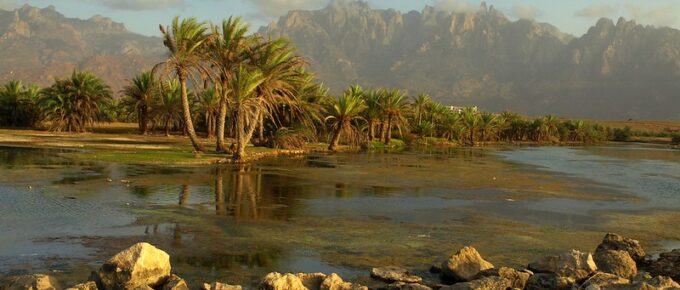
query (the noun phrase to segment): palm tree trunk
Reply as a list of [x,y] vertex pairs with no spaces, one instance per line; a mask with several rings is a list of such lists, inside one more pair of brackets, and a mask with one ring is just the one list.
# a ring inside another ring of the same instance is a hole
[[247,145],[250,141],[257,126],[257,121],[262,113],[261,108],[258,108],[256,112],[254,120],[250,120],[249,124],[246,124],[245,114],[241,113],[239,115],[239,122],[237,125],[238,140],[237,145],[237,149],[233,156],[233,160],[236,162],[241,162],[245,161],[245,149]]
[[148,132],[148,125],[149,119],[148,121],[149,110],[148,105],[144,104],[143,104],[141,108],[141,123],[141,127],[140,127],[142,136],[143,135],[146,135]]
[[473,145],[473,147],[475,143],[474,138],[474,128],[470,128],[470,135],[469,137],[471,145]]
[[179,71],[178,74],[180,82],[182,104],[183,110],[184,124],[185,130],[188,135],[193,146],[195,151],[199,152],[203,152],[203,147],[199,142],[198,138],[194,129],[193,122],[191,115],[190,107],[188,97],[186,82],[187,77],[185,72]]
[[387,121],[383,119],[380,125],[380,139],[381,141],[385,140],[386,136],[386,125]]
[[226,119],[227,111],[226,94],[222,92],[219,109],[217,123],[216,136],[217,134],[216,149],[217,152],[225,152],[226,148],[224,139],[225,133]]
[[182,185],[182,189],[180,193],[179,204],[183,206],[188,204],[190,193],[189,187],[187,184],[183,184],[185,185]]
[[390,114],[387,121],[386,136],[384,140],[385,145],[389,145],[389,144],[391,141],[392,121],[392,117]]
[[374,121],[373,119],[369,119],[368,124],[369,136],[368,134],[369,141],[373,141],[375,136],[374,127]]
[[336,152],[339,142],[341,134],[342,128],[342,124],[339,124],[338,128],[334,131],[331,141],[329,145],[328,150],[332,152]]

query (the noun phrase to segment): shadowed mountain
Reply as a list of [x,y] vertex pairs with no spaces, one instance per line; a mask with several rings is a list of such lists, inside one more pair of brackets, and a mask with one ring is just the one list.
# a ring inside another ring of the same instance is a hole
[[551,25],[525,20],[511,21],[497,9],[483,5],[477,12],[453,13],[426,6],[421,12],[371,9],[366,3],[359,1],[333,1],[328,7],[315,11],[292,11],[274,23],[260,29],[260,34],[288,37],[311,62],[312,67],[335,93],[353,83],[369,86],[392,86],[408,89],[411,93],[428,92],[440,101],[454,105],[477,105],[490,110],[510,109],[529,114],[556,113],[567,116],[601,118],[680,118],[680,30],[644,26],[622,19],[615,23],[603,18],[584,35],[577,38],[563,33]]
[[41,9],[26,5],[13,11],[0,10],[0,82],[15,79],[45,85],[49,84],[57,77],[65,77],[74,69],[81,69],[91,71],[104,79],[116,90],[122,86],[124,81],[143,69],[147,69],[159,61],[164,52],[160,38],[148,37],[130,32],[121,24],[99,15],[86,20],[66,18],[52,7]]

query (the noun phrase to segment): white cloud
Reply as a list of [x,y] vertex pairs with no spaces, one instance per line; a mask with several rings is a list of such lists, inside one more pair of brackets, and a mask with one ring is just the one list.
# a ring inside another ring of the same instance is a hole
[[435,3],[435,7],[444,10],[454,12],[475,12],[479,10],[479,5],[475,5],[465,0],[437,0]]
[[171,7],[182,6],[185,2],[185,0],[97,0],[95,1],[103,5],[114,9],[125,10],[144,10],[161,9]]
[[578,17],[587,18],[598,18],[608,16],[615,13],[619,10],[619,7],[615,7],[610,5],[604,4],[594,4],[585,7],[574,14],[574,16]]
[[19,5],[16,1],[12,0],[0,0],[0,9],[7,10],[12,10],[18,7]]
[[535,19],[543,13],[536,7],[532,5],[527,5],[521,4],[523,5],[517,5],[512,8],[512,14],[517,17],[521,19],[535,20],[533,19]]
[[646,8],[638,5],[630,4],[626,6],[626,9],[632,18],[637,21],[658,26],[675,26],[679,24],[680,4],[670,3],[672,4],[668,4],[650,8]]
[[253,16],[263,19],[282,15],[291,10],[300,9],[307,9],[314,8],[325,5],[330,1],[327,0],[246,0],[254,5],[257,10],[257,14]]

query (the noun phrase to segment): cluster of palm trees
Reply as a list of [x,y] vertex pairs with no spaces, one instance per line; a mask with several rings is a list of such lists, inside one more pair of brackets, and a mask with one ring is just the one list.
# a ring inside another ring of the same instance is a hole
[[597,125],[592,125],[583,121],[561,120],[552,115],[536,118],[527,118],[508,111],[498,114],[480,111],[475,107],[456,108],[447,106],[432,100],[427,94],[420,94],[410,102],[405,92],[393,89],[381,89],[365,90],[358,86],[352,86],[340,97],[331,101],[328,119],[333,133],[329,148],[332,151],[336,149],[342,135],[352,143],[358,143],[362,140],[372,141],[378,139],[389,146],[392,133],[396,130],[402,137],[406,134],[414,134],[424,139],[431,138],[439,138],[467,145],[474,145],[479,142],[520,142],[524,141],[543,142],[557,141],[568,142],[595,142],[607,140],[611,133],[610,129]]
[[54,84],[49,87],[43,89],[35,85],[24,86],[20,81],[10,81],[0,89],[0,125],[15,127],[34,127],[41,123],[46,125],[53,131],[84,132],[86,128],[95,122],[105,119],[105,107],[111,103],[112,93],[109,87],[100,79],[90,73],[78,71],[74,71],[70,77],[62,79],[56,79]]

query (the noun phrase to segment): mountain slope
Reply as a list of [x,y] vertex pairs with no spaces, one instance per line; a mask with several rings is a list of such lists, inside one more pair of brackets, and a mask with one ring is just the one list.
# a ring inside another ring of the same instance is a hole
[[680,31],[674,29],[649,27],[621,19],[617,24],[603,18],[584,35],[577,38],[563,33],[553,26],[525,20],[511,21],[495,8],[484,5],[475,13],[451,13],[427,7],[420,12],[401,13],[397,11],[372,9],[362,1],[335,1],[326,8],[316,11],[292,11],[275,23],[260,29],[260,34],[289,37],[335,93],[353,82],[368,86],[396,86],[415,92],[428,92],[442,102],[459,105],[478,105],[491,110],[511,109],[530,114],[556,113],[568,116],[598,118],[680,118]]
[[0,82],[14,79],[46,85],[52,82],[55,77],[64,77],[76,68],[92,71],[104,79],[116,90],[123,85],[124,81],[143,69],[147,69],[159,61],[164,52],[160,38],[147,37],[130,32],[121,24],[113,22],[107,18],[96,16],[86,20],[66,18],[52,7],[41,9],[26,5],[13,11],[0,10]]

